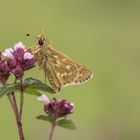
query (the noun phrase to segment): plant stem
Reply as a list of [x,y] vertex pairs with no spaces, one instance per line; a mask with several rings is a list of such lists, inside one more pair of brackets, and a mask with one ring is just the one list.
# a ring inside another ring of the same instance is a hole
[[[15,93],[14,92],[10,93],[7,95],[10,103],[13,109],[16,119],[17,126],[19,134],[20,140],[25,140],[22,126],[22,119],[23,105],[24,102],[23,101],[24,99],[23,88],[22,77],[20,80],[20,107],[18,111],[18,109]],[[16,84],[16,78],[14,83]]]
[[18,129],[20,140],[25,140],[22,127],[22,123],[19,117],[17,105],[15,94],[16,93],[11,92],[13,93],[10,93],[8,94],[8,98],[14,112],[16,119],[16,121]]
[[20,136],[21,138],[21,140],[22,140],[26,139],[24,137],[22,125],[22,114],[23,110],[24,98],[23,85],[22,76],[20,79],[20,102],[19,115],[19,122],[17,122],[18,127]]
[[21,121],[17,121],[18,130],[20,138],[20,140],[25,140],[23,130],[22,126],[22,122]]
[[7,96],[11,105],[14,112],[16,119],[17,117],[15,108],[11,95],[11,93],[8,93]]
[[16,99],[15,95],[16,94],[12,93],[13,100],[16,112],[16,116],[17,116],[16,120],[19,134],[20,138],[20,140],[25,140],[22,126],[22,119],[20,118],[22,118],[19,113],[18,110]]
[[52,139],[56,125],[56,121],[52,122],[51,126],[51,130],[49,135],[48,140],[52,140]]
[[16,99],[15,93],[13,92],[11,93],[10,93],[14,107],[15,112],[16,120],[18,120],[18,109]]
[[22,114],[23,110],[24,98],[24,94],[23,89],[24,91],[23,86],[22,78],[21,76],[20,83],[20,105],[19,116],[21,121],[22,119]]

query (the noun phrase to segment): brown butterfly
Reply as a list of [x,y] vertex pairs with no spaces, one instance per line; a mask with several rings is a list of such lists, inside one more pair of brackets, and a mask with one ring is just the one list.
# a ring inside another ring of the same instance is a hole
[[[46,36],[42,35],[38,35],[36,41],[36,45],[33,50],[33,54],[37,57],[39,67],[44,70],[45,74],[45,77],[47,77],[49,81],[51,86],[55,92],[59,92],[62,88],[66,86],[73,85],[81,84],[86,82],[93,77],[91,71],[84,66],[79,64],[75,62],[64,54],[60,52],[53,48],[53,47]],[[28,36],[30,35],[28,34],[27,34]]]

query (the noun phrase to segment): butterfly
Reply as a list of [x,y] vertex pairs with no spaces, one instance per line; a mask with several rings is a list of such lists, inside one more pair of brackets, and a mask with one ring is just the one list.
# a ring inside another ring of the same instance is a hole
[[[37,58],[39,67],[44,70],[45,76],[46,77],[45,80],[47,77],[52,88],[55,92],[59,92],[62,88],[71,85],[76,85],[84,83],[91,79],[93,75],[91,71],[84,66],[80,64],[77,63],[61,52],[57,51],[51,44],[46,36],[42,35],[38,35],[36,38],[36,44],[33,50],[33,53],[36,57]],[[27,34],[28,36],[30,35],[28,34]]]

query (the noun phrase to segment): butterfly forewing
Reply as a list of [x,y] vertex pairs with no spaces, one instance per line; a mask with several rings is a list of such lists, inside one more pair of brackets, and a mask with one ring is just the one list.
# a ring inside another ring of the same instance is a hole
[[88,70],[85,66],[78,64],[77,65],[78,73],[76,78],[74,82],[77,84],[81,84],[86,82],[90,79],[92,78],[92,74],[89,69]]
[[51,50],[50,48],[50,53],[48,53],[48,60],[46,64],[47,65],[49,65],[54,73],[55,73],[55,75],[58,81],[60,86],[61,86],[60,89],[63,87],[74,84],[80,84],[85,82],[91,78],[92,77],[92,73],[85,67],[79,64],[78,64],[72,60],[62,53],[54,50],[55,49]]

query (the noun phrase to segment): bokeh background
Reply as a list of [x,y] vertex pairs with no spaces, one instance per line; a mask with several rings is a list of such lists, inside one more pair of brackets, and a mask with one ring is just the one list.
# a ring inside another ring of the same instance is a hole
[[[6,0],[0,0],[0,43],[1,51],[8,47],[12,47],[16,42],[21,41],[27,46],[33,46],[35,43],[35,38],[30,38],[25,36],[26,32],[37,36],[43,30],[55,46],[55,48],[63,52],[78,62],[85,65],[93,71],[94,77],[91,81],[86,84],[79,86],[73,86],[65,88],[59,95],[56,95],[57,98],[65,98],[75,103],[75,113],[70,116],[77,125],[78,129],[75,131],[66,130],[58,127],[54,136],[54,140],[86,140],[140,140],[140,38],[140,4],[139,0],[14,0],[10,1]],[[24,114],[23,118],[26,140],[47,140],[50,124],[46,122],[36,120],[35,117],[40,114],[44,114],[43,109],[43,105],[37,101],[35,96],[25,95]],[[0,100],[0,140],[10,140],[8,139],[18,140],[18,134],[13,113],[6,96]],[[27,73],[26,77],[30,76],[35,77],[37,74],[36,69],[31,72]],[[39,72],[39,78],[43,79],[43,72]],[[50,94],[49,97],[53,97]]]

